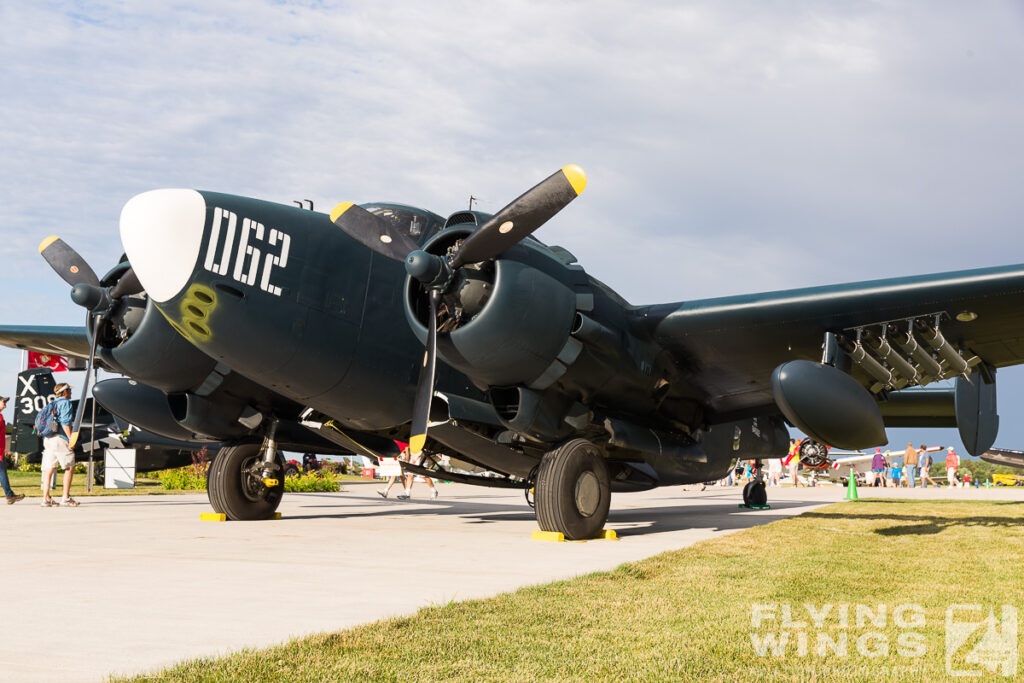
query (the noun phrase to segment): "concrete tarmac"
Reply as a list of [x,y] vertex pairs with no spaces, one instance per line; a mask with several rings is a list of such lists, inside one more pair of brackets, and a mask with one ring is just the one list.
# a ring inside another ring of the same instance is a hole
[[[286,494],[280,509],[284,519],[265,522],[205,522],[198,515],[210,510],[205,495],[83,497],[78,509],[40,509],[37,497],[0,510],[0,540],[4,585],[0,613],[3,648],[0,681],[95,681],[112,673],[145,672],[185,659],[274,644],[295,637],[412,613],[422,606],[484,596],[595,571],[799,513],[844,498],[841,487],[769,488],[770,511],[738,510],[739,488],[670,487],[642,493],[614,495],[609,523],[622,540],[561,543],[531,541],[536,521],[521,492],[453,484],[439,486],[441,498],[429,501],[427,486],[417,483],[411,503],[380,499],[373,484],[353,483],[340,493]],[[902,490],[861,488],[861,495],[1024,499],[1024,490]]]

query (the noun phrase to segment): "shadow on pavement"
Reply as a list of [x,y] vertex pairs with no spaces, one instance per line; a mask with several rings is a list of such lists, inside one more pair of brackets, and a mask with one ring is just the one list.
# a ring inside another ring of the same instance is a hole
[[[818,501],[784,501],[772,504],[772,510],[753,511],[737,507],[737,496],[724,494],[680,499],[686,504],[636,508],[614,508],[610,511],[608,524],[614,527],[620,537],[663,533],[700,528],[723,530],[742,529],[791,516],[780,511],[805,508],[829,503]],[[535,522],[535,514],[524,502],[515,504],[504,502],[487,503],[474,496],[471,501],[460,501],[459,497],[442,497],[433,500],[414,499],[410,502],[376,499],[366,497],[338,499],[334,494],[302,494],[314,500],[300,506],[310,514],[289,514],[281,521],[325,518],[372,517],[417,517],[427,515],[461,516],[467,524],[483,524],[512,521]],[[367,511],[367,506],[378,504],[381,509]]]

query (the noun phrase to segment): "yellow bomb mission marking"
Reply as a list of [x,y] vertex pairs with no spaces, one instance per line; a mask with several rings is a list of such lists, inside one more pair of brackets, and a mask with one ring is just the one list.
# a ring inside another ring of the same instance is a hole
[[200,284],[191,284],[179,306],[181,319],[180,325],[172,323],[179,332],[188,339],[201,342],[207,341],[213,336],[208,324],[210,315],[216,307],[216,293],[210,288]]

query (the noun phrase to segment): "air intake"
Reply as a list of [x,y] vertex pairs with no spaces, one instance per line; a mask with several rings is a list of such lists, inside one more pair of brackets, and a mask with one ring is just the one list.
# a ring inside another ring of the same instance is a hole
[[478,224],[477,215],[471,211],[463,211],[461,212],[457,212],[449,216],[445,223],[444,227],[446,228],[457,225],[464,224]]

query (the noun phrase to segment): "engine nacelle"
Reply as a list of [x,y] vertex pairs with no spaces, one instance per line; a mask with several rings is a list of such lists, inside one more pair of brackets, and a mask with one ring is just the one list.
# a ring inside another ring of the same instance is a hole
[[[462,268],[457,274],[457,280],[442,299],[442,304],[450,314],[450,328],[442,321],[438,338],[438,354],[443,361],[462,372],[481,387],[531,384],[549,370],[556,359],[578,349],[579,344],[570,343],[570,334],[576,310],[576,296],[571,286],[559,276],[566,272],[566,268],[535,246],[520,244],[510,249],[492,263],[488,262],[477,268]],[[407,285],[406,318],[420,341],[426,343],[426,297],[419,283],[410,278]],[[441,253],[461,235],[449,231],[425,247],[428,252]],[[565,366],[575,358],[565,358]]]
[[197,386],[209,375],[216,365],[216,361],[203,353],[177,332],[152,303],[148,302],[138,326],[129,337],[116,346],[98,345],[97,354],[108,365],[151,386],[170,392],[184,390]]
[[[199,350],[171,325],[144,293],[123,298],[100,331],[97,343],[97,355],[106,366],[137,379],[141,382],[168,392],[183,391],[200,385],[216,366],[216,361]],[[113,269],[102,280],[103,286],[111,286],[129,266],[125,261]]]

